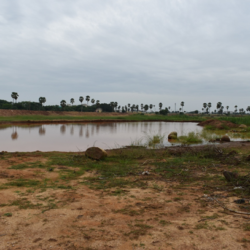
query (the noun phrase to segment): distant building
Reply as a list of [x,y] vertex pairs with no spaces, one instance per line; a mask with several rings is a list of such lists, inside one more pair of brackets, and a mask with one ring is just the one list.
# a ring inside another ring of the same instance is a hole
[[101,113],[102,111],[102,109],[101,108],[97,108],[96,111],[96,112]]

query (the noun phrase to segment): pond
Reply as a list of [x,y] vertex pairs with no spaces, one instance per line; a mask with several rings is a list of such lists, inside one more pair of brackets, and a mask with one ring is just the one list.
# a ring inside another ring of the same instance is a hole
[[[203,128],[197,125],[197,123],[185,122],[106,122],[94,123],[68,124],[21,125],[15,126],[0,125],[0,136],[1,142],[0,147],[0,151],[16,152],[17,151],[21,152],[40,151],[85,151],[88,147],[95,146],[107,149],[119,148],[125,146],[142,144],[146,143],[149,138],[155,135],[159,135],[163,140],[161,144],[164,146],[170,146],[174,143],[168,141],[167,137],[170,132],[174,131],[178,132],[178,136],[184,136],[191,132],[198,133],[202,133]],[[203,139],[202,144],[207,142]]]

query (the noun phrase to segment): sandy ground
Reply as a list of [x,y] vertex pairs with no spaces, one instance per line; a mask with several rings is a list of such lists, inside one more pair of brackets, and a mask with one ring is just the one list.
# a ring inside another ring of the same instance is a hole
[[[87,172],[82,176],[69,182],[73,189],[34,189],[30,187],[11,187],[7,189],[0,189],[0,249],[4,250],[11,249],[56,249],[60,250],[89,249],[103,250],[107,249],[128,250],[150,249],[155,250],[164,249],[187,250],[250,249],[250,231],[245,231],[243,226],[250,221],[249,216],[226,211],[205,192],[210,188],[202,183],[191,186],[183,186],[176,179],[166,180],[160,180],[153,173],[147,176],[131,176],[134,182],[142,180],[147,183],[148,188],[124,188],[121,195],[116,195],[113,190],[105,191],[94,190],[85,185],[83,177],[95,176],[95,172]],[[16,153],[4,153],[0,159],[0,186],[10,181],[20,178],[38,180],[50,179],[56,181],[59,176],[59,169],[68,167],[62,165],[56,166],[55,171],[51,172],[38,168],[31,168],[20,170],[9,169],[10,166],[22,163],[37,162],[47,163],[43,153],[36,153],[25,153],[20,156]],[[224,204],[230,209],[239,210],[239,206],[232,201],[240,197],[228,195],[228,190],[214,188],[212,196]],[[241,146],[245,152],[250,152],[250,145],[241,143]],[[215,166],[219,174],[223,169],[223,165]],[[145,170],[150,169],[150,165],[145,164]],[[167,159],[158,159],[163,161]],[[56,208],[52,207],[56,204]]]

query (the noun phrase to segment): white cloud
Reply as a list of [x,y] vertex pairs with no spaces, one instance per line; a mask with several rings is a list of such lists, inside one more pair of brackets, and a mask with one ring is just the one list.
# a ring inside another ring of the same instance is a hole
[[250,2],[231,0],[223,0],[219,1],[211,0],[170,0],[166,1],[160,0],[153,1],[145,0],[114,0],[110,1],[92,0],[79,1],[75,0],[68,1],[52,0],[35,1],[29,0],[2,0],[0,4],[0,39],[0,82],[1,92],[0,99],[10,99],[10,94],[13,90],[18,92],[21,100],[36,100],[41,96],[46,96],[49,104],[57,103],[62,99],[76,98],[73,94],[86,95],[90,92],[94,95],[101,95],[105,100],[109,97],[114,101],[119,95],[119,100],[125,100],[129,97],[131,103],[146,103],[149,98],[157,102],[165,100],[176,102],[185,101],[190,110],[194,109],[206,100],[216,102],[225,99],[225,105],[238,105],[248,106],[247,97],[250,75],[249,71],[250,55],[249,43],[250,37],[248,24],[250,20],[249,12]]

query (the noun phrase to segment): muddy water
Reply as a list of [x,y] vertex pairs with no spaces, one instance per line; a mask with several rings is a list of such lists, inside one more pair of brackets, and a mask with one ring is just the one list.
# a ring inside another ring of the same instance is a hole
[[10,126],[0,127],[0,151],[4,151],[13,152],[17,151],[22,152],[39,150],[40,151],[84,151],[89,147],[94,145],[105,149],[109,149],[121,147],[138,141],[145,142],[147,137],[157,134],[166,135],[163,144],[167,146],[172,145],[167,141],[167,136],[170,132],[175,131],[180,135],[187,135],[190,131],[199,132],[203,129],[195,123],[165,122],[121,122],[117,123],[113,122],[108,122],[106,123],[59,124]]

